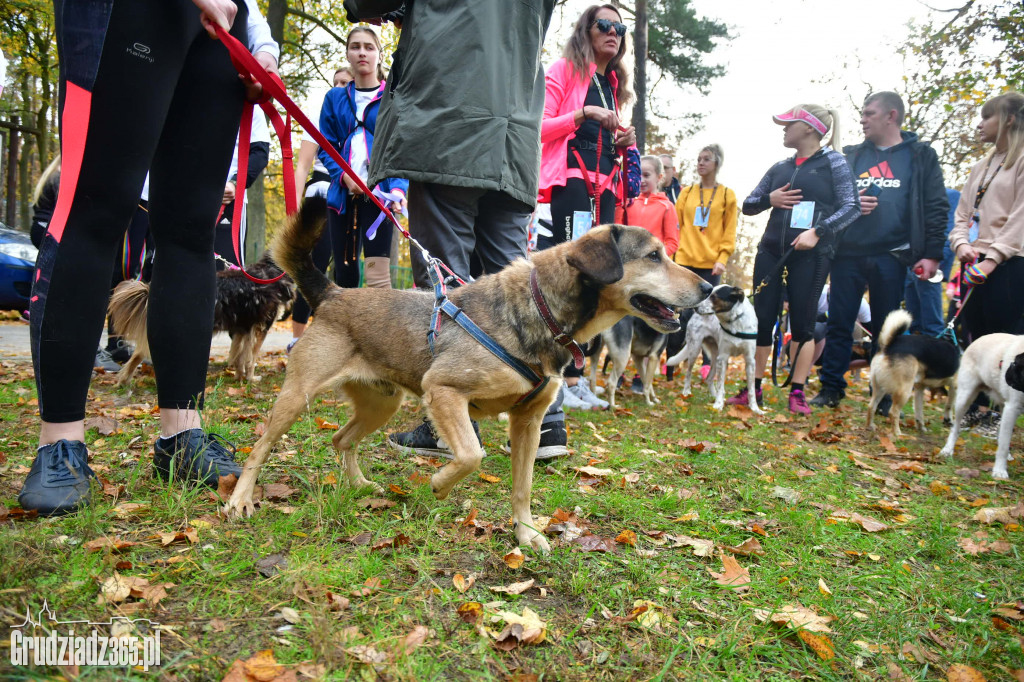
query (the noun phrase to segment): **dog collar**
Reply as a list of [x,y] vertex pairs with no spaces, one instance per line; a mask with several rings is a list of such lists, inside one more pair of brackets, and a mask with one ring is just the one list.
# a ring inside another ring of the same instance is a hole
[[727,334],[736,338],[747,340],[756,339],[758,334],[755,332],[735,332],[722,325],[722,330]]
[[537,277],[537,272],[535,268],[531,270],[530,285],[533,298],[542,318],[553,336],[555,341],[569,350],[573,358],[575,369],[583,369],[585,362],[584,354],[578,344],[567,334],[561,328],[555,320],[540,289]]

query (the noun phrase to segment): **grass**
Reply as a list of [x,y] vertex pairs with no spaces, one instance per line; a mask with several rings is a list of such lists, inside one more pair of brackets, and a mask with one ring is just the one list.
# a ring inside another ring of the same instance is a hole
[[[245,522],[222,522],[213,491],[167,486],[151,477],[151,451],[157,428],[153,379],[145,376],[130,395],[102,375],[93,382],[88,413],[117,419],[117,433],[88,432],[93,466],[109,484],[87,511],[61,519],[5,519],[0,537],[0,619],[13,625],[47,600],[61,618],[102,620],[122,612],[160,623],[164,662],[156,672],[82,668],[80,679],[222,680],[233,664],[270,648],[281,676],[319,674],[328,679],[666,680],[945,679],[951,665],[968,665],[991,679],[1009,679],[1023,664],[1019,611],[993,611],[1020,598],[1021,528],[1012,518],[989,526],[971,519],[979,508],[1017,506],[1024,470],[1012,461],[1008,483],[989,478],[995,443],[969,434],[951,463],[936,455],[945,437],[937,402],[926,406],[931,425],[921,437],[905,423],[904,438],[889,443],[864,428],[866,384],[855,384],[841,409],[789,420],[782,390],[767,391],[768,416],[713,412],[702,386],[688,399],[679,398],[680,382],[657,382],[661,404],[649,408],[636,396],[621,393],[619,413],[569,413],[571,458],[536,467],[532,510],[543,526],[557,511],[574,512],[584,530],[606,540],[604,553],[551,538],[556,549],[546,557],[525,549],[526,562],[514,569],[505,560],[516,544],[509,523],[509,462],[499,451],[506,437],[500,421],[480,425],[487,453],[481,471],[499,478],[496,484],[472,474],[445,501],[435,501],[425,480],[436,467],[396,455],[384,448],[385,432],[414,427],[421,417],[419,403],[411,398],[386,429],[370,436],[362,447],[363,472],[388,490],[384,495],[345,488],[323,421],[343,424],[346,408],[330,400],[317,402],[276,449],[259,482],[291,487]],[[36,422],[31,366],[5,361],[0,379],[0,510],[12,508],[34,451]],[[251,445],[283,379],[284,358],[270,355],[261,364],[262,381],[247,389],[213,365],[204,420],[241,448]],[[488,614],[532,610],[545,622],[545,641],[501,650],[482,626],[462,620],[457,609],[470,601],[483,605],[484,625],[496,634],[505,627]],[[788,603],[834,618],[821,656],[791,628],[757,620],[756,609],[777,610]],[[173,585],[155,605],[132,597],[114,605],[97,603],[101,583],[116,573]],[[757,538],[764,555],[735,557],[751,578],[745,594],[716,583],[724,549]],[[57,669],[11,669],[1,651],[0,678],[49,679]],[[85,546],[102,536],[138,543],[117,553]],[[714,542],[708,557],[659,533]],[[533,579],[535,585],[520,595],[497,594],[488,589]],[[888,526],[872,533],[842,517],[859,513]],[[160,534],[188,530],[197,536],[163,545]],[[463,594],[452,581],[457,573],[476,582]],[[367,497],[388,499],[393,507],[367,507]],[[965,538],[984,546],[978,555],[966,553]],[[610,472],[604,475],[578,473],[587,464]],[[374,545],[398,537],[397,547]],[[474,508],[477,522],[462,523]]]

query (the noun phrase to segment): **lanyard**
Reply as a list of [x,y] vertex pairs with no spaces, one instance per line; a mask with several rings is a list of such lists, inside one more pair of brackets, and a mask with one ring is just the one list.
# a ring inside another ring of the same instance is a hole
[[992,157],[990,157],[984,171],[982,178],[982,182],[978,188],[974,204],[974,212],[977,215],[980,204],[990,185],[1001,168],[1006,157],[1001,161],[992,175],[988,177],[988,172],[992,162]]
[[597,88],[600,99],[601,99],[602,105],[605,109],[613,110],[614,112],[614,107],[610,106],[609,105],[604,93],[604,90],[602,86],[596,74],[592,74],[592,80]]
[[703,197],[703,185],[699,186],[700,211],[703,225],[700,228],[701,233],[706,229],[711,208],[717,191],[718,184],[717,182],[712,191],[710,199],[706,207],[704,206]]

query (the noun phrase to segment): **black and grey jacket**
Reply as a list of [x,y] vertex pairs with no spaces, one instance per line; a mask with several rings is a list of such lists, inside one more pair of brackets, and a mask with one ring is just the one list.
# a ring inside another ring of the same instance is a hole
[[[920,141],[916,134],[901,130],[902,142],[910,147],[912,167],[909,210],[907,214],[910,225],[910,252],[905,264],[909,265],[923,258],[941,261],[943,257],[949,205],[942,172],[936,152],[928,142]],[[844,152],[851,168],[857,168],[861,154],[874,153],[875,145],[868,140],[860,144],[845,147]],[[841,257],[844,251],[843,244],[839,244],[838,252]],[[852,241],[856,236],[851,232],[845,238]]]
[[770,193],[790,183],[790,189],[801,189],[802,200],[815,202],[813,226],[820,238],[815,250],[820,250],[830,258],[834,256],[836,241],[844,229],[858,217],[860,210],[859,198],[850,168],[844,156],[825,146],[797,167],[794,156],[779,162],[772,166],[749,196],[743,201],[742,210],[745,215],[756,215],[768,209],[772,210],[759,248],[780,257],[802,230],[789,228],[792,210],[771,208]]

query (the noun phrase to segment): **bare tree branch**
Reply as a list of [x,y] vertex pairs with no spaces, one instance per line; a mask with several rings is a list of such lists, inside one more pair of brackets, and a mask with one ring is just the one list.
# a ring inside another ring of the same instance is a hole
[[345,37],[339,35],[330,27],[318,18],[294,7],[287,7],[287,13],[291,14],[312,22],[329,34],[333,38],[341,43],[345,43]]

